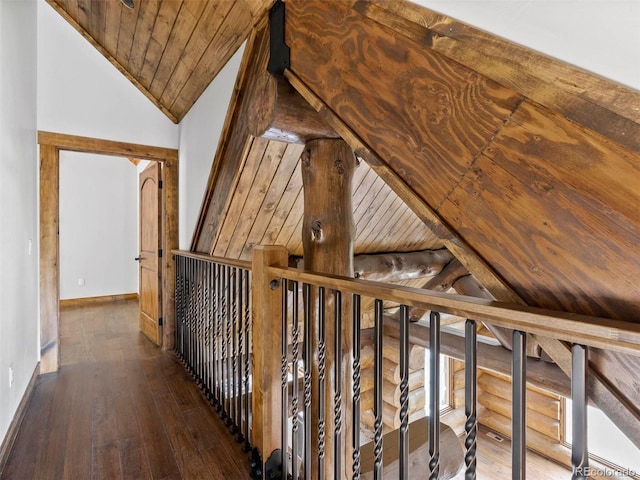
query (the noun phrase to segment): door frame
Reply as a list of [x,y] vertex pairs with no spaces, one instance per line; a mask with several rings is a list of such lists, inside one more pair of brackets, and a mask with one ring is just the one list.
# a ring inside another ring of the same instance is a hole
[[172,149],[42,131],[38,131],[38,143],[40,147],[39,207],[40,245],[40,272],[39,276],[40,288],[40,373],[57,372],[60,363],[59,330],[59,154],[62,150],[155,161],[162,163],[161,176],[163,187],[161,193],[162,224],[160,228],[163,252],[162,270],[162,304],[163,328],[162,349],[167,350],[174,348],[175,318],[175,266],[171,251],[178,248],[178,150]]

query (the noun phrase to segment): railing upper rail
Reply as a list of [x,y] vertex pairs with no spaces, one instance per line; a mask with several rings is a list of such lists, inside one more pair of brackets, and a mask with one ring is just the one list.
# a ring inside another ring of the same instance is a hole
[[310,284],[385,300],[487,322],[491,324],[589,346],[640,356],[640,324],[618,320],[550,310],[459,295],[449,294],[402,286],[394,286],[382,283],[324,274],[317,274],[292,268],[267,267],[266,274],[275,278],[284,278]]
[[172,255],[178,255],[183,257],[196,259],[211,262],[218,263],[218,264],[241,268],[250,271],[252,266],[251,261],[247,261],[222,257],[218,257],[199,253],[181,250],[172,250]]

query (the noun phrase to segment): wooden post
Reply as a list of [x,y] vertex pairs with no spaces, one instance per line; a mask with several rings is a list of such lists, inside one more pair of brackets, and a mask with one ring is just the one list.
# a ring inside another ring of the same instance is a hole
[[163,163],[162,173],[163,179],[163,212],[164,224],[162,229],[164,254],[163,265],[163,302],[162,309],[164,321],[162,346],[163,350],[173,350],[175,346],[175,262],[170,252],[178,247],[178,190],[179,186],[178,169],[178,155],[172,158],[167,158]]
[[58,262],[59,240],[59,151],[57,147],[52,145],[40,145],[40,311],[41,333],[40,345],[41,363],[40,370],[42,374],[58,371],[59,365],[59,275]]
[[253,348],[252,436],[252,443],[261,453],[264,462],[274,450],[281,448],[282,401],[281,388],[281,358],[279,353],[282,349],[282,294],[280,288],[272,289],[271,281],[275,280],[265,274],[265,267],[270,266],[287,267],[288,255],[286,248],[279,246],[257,246],[253,248],[252,269],[252,326]]
[[[353,254],[355,230],[352,209],[352,179],[356,164],[355,156],[351,148],[342,140],[319,139],[308,142],[302,156],[302,174],[304,191],[303,242],[305,270],[353,277]],[[335,456],[334,399],[336,362],[339,362],[341,380],[340,385],[342,404],[340,442],[343,446],[341,453],[341,478],[350,478],[351,468],[351,438],[352,378],[353,364],[351,314],[351,300],[348,294],[342,295],[341,358],[336,359],[334,345],[336,336],[333,297],[332,292],[326,292],[325,342],[326,348],[326,358],[325,421],[326,425],[324,473],[326,478],[334,478]],[[318,391],[319,365],[318,347],[320,334],[314,308],[312,341],[314,354],[312,373],[312,452],[318,452],[319,395]],[[317,478],[320,466],[316,456],[312,455],[312,478]]]

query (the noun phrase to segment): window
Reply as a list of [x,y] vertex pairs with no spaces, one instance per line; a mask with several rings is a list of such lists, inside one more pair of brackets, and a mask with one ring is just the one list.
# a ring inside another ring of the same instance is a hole
[[[451,406],[450,377],[450,358],[444,355],[440,355],[440,411],[445,410]],[[428,349],[425,356],[425,380],[426,400],[425,411],[428,416],[430,414],[429,397],[430,373],[430,357]]]
[[[640,479],[640,451],[617,427],[604,413],[595,407],[589,405],[587,414],[588,438],[588,447],[590,455],[593,459],[622,472],[633,471]],[[572,444],[572,422],[571,413],[572,403],[570,399],[566,399],[564,411],[565,419],[565,443]]]

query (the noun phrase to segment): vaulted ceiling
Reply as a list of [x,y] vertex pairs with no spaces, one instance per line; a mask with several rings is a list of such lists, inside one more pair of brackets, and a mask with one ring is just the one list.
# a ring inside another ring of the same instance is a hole
[[134,9],[129,9],[119,0],[47,0],[49,4],[91,43],[148,98],[174,122],[179,122],[247,37],[255,24],[272,4],[273,0],[134,0]]

